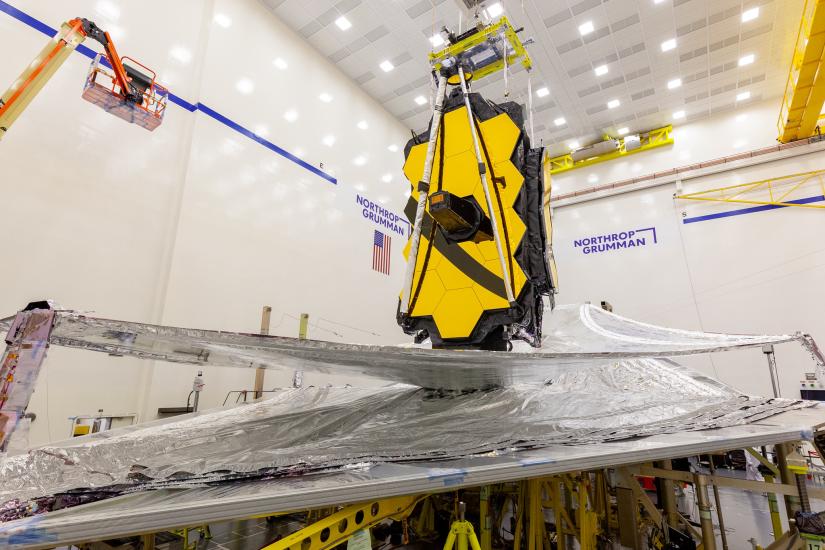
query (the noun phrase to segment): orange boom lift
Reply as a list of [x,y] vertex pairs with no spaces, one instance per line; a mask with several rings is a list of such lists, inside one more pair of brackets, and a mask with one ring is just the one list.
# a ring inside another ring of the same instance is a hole
[[[109,34],[87,19],[75,18],[63,24],[57,33],[0,99],[0,140],[19,116],[75,49],[88,37],[102,44],[105,53],[97,56],[93,61],[87,77],[82,96],[86,100],[131,123],[137,124],[151,131],[162,123],[168,100],[168,90],[156,83],[156,74],[133,59],[119,56]],[[100,59],[105,58],[112,72],[101,66]],[[126,59],[133,64],[126,64]],[[131,65],[139,66],[140,70]]]

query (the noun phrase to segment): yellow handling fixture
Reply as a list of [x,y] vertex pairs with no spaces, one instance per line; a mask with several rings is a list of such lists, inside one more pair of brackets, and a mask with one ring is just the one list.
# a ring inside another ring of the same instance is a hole
[[806,0],[797,38],[789,75],[787,81],[778,122],[778,140],[783,143],[810,137],[815,133],[822,108],[825,103],[825,33],[825,0]]
[[672,125],[640,133],[631,140],[630,136],[617,139],[605,135],[605,142],[615,142],[615,148],[609,152],[600,154],[594,153],[594,156],[576,160],[577,150],[566,154],[546,159],[545,163],[549,166],[550,174],[556,174],[610,160],[664,146],[672,145],[674,141],[672,134]]
[[465,520],[465,516],[466,504],[462,501],[459,505],[460,518],[452,524],[449,534],[444,546],[444,550],[451,550],[455,548],[458,550],[481,550],[481,547],[474,531],[472,524]]
[[[476,66],[472,72],[471,78],[476,81],[519,63],[527,70],[532,69],[532,62],[515,29],[506,17],[502,17],[498,22],[464,38],[442,50],[437,52],[430,53],[429,58],[430,64],[435,71],[440,71],[446,62],[454,60],[473,59]],[[493,52],[492,45],[502,41],[506,47],[507,57]],[[454,77],[449,83],[455,85],[459,84],[459,80]],[[489,57],[491,62],[483,63],[485,56]]]
[[263,548],[262,550],[322,550],[332,548],[348,540],[357,531],[369,528],[388,518],[399,520],[407,518],[413,511],[417,503],[424,499],[427,495],[415,495],[390,498],[348,506],[278,541]]

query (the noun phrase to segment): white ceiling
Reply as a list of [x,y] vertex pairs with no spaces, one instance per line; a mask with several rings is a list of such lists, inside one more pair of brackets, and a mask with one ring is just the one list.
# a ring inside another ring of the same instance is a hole
[[[615,135],[618,128],[627,127],[631,133],[702,118],[752,102],[781,96],[785,85],[804,0],[534,0],[532,0],[502,0],[505,12],[516,27],[523,26],[522,39],[535,39],[528,49],[535,66],[529,74],[534,91],[546,85],[551,94],[533,98],[535,136],[557,154],[564,151],[573,139],[583,144],[599,140],[605,132]],[[413,99],[419,95],[430,96],[431,86],[427,60],[431,47],[428,37],[445,25],[457,31],[460,14],[465,28],[472,14],[460,0],[260,0],[412,130],[420,131],[426,127],[430,116],[430,105],[418,106]],[[473,89],[495,102],[504,99],[504,77],[499,73],[478,82]],[[510,98],[526,105],[528,73],[518,67],[509,74]],[[743,23],[742,12],[758,6],[759,17]],[[578,26],[592,20],[595,31],[581,37]],[[344,32],[334,22],[343,14],[353,24]],[[675,37],[677,48],[663,53],[660,43]],[[739,58],[753,53],[755,60],[751,65],[739,67]],[[389,59],[396,69],[384,73],[378,64]],[[609,73],[597,77],[594,68],[606,63]],[[668,90],[668,81],[681,78],[682,86]],[[750,100],[736,102],[737,94],[750,91]],[[684,111],[686,118],[673,121],[673,112]],[[607,103],[617,98],[621,106],[608,110]],[[557,127],[553,121],[563,116],[567,123]]]

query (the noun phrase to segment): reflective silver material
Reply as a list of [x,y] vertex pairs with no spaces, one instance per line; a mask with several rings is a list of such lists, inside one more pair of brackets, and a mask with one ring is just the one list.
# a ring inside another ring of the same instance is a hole
[[[401,385],[375,389],[309,387],[283,390],[270,399],[226,410],[217,410],[104,432],[37,449],[0,461],[0,502],[22,501],[79,488],[93,499],[109,495],[94,492],[103,490],[115,494],[140,490],[244,479],[293,475],[360,464],[438,460],[521,451],[555,444],[574,445],[748,423],[785,410],[808,406],[807,402],[747,397],[715,381],[667,362],[653,359],[627,360],[564,374],[547,385],[523,385],[466,393],[435,391]],[[6,505],[6,520],[23,515],[15,502]],[[53,500],[39,506],[54,506]]]
[[769,445],[809,438],[813,435],[812,428],[825,421],[825,407],[821,406],[791,411],[746,425],[700,431],[683,432],[588,445],[556,445],[534,450],[453,460],[379,464],[371,467],[357,467],[320,475],[289,477],[242,483],[225,483],[214,486],[183,489],[168,489],[128,494],[89,506],[79,506],[42,515],[0,524],[0,548],[38,550],[84,541],[117,538],[130,534],[168,530],[187,525],[198,525],[241,518],[376,500],[400,495],[436,492],[584,470],[590,470],[762,445]]
[[181,363],[249,368],[265,368],[312,371],[335,374],[363,375],[430,388],[467,390],[526,383],[541,383],[573,370],[607,364],[621,358],[667,357],[721,351],[793,341],[805,342],[805,335],[729,335],[669,329],[637,322],[609,313],[589,304],[560,306],[545,316],[543,348],[534,351],[497,352],[475,351],[433,350],[409,347],[348,344],[261,335],[169,327],[95,318],[68,311],[58,312],[51,340],[53,344],[113,354]]
[[534,353],[431,350],[396,346],[366,346],[159,326],[100,319],[64,311],[57,314],[50,343],[108,353],[202,365],[279,368],[366,375],[413,384],[373,389],[308,387],[284,390],[264,401],[225,410],[216,410],[138,425],[75,439],[0,459],[0,522],[135,491],[287,476],[374,464],[460,459],[483,456],[519,456],[530,449],[576,445],[744,424],[781,412],[811,405],[807,402],[749,397],[704,376],[657,357],[684,355],[801,340],[816,349],[804,336],[755,336],[712,334],[668,329],[631,321],[586,304],[557,308],[545,323],[545,348]]

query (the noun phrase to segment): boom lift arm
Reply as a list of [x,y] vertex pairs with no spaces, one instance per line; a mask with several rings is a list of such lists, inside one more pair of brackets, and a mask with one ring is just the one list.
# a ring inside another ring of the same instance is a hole
[[[0,139],[76,48],[89,37],[103,45],[105,58],[113,70],[111,74],[98,67],[97,60],[93,62],[84,90],[83,97],[112,114],[150,130],[156,128],[162,121],[168,97],[168,91],[155,83],[154,73],[150,76],[124,64],[109,34],[87,19],[75,18],[62,24],[57,33],[26,68],[20,76],[0,98]],[[99,74],[107,77],[112,83],[105,86],[96,81]]]
[[113,69],[116,82],[124,92],[125,100],[132,103],[139,104],[143,102],[143,94],[141,90],[132,83],[133,79],[129,77],[119,56],[108,32],[102,30],[94,23],[84,18],[80,18],[70,21],[70,25],[78,21],[81,23],[83,32],[85,36],[99,42],[104,48],[106,57]]

